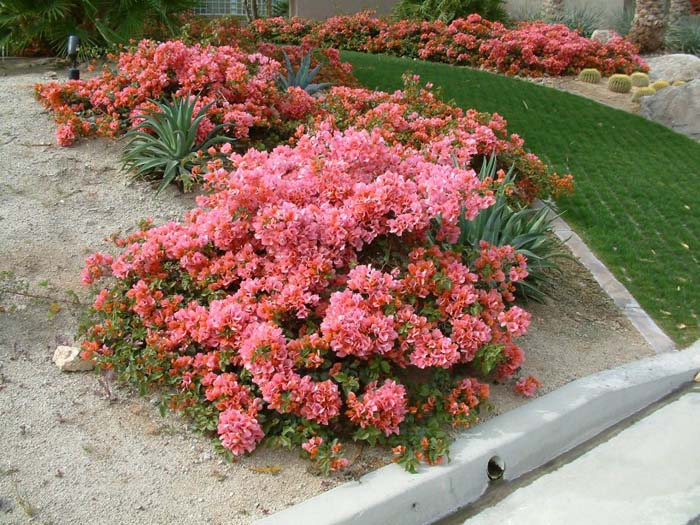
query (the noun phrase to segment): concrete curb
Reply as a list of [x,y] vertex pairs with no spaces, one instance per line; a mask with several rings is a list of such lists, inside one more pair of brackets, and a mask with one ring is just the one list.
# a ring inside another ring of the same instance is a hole
[[478,499],[488,487],[487,466],[489,459],[498,455],[505,463],[504,479],[513,480],[574,448],[689,382],[700,368],[700,340],[683,352],[665,353],[580,379],[514,410],[465,432],[451,447],[452,462],[443,466],[421,468],[420,473],[412,476],[396,465],[390,465],[273,515],[257,521],[256,525],[305,525],[309,524],[380,525],[394,524],[411,525],[424,525],[435,521]]
[[[603,290],[607,293],[657,354],[676,350],[676,346],[672,339],[664,333],[661,329],[639,304],[625,287],[591,251],[583,241],[561,217],[555,217],[553,224],[553,230],[556,236],[563,241],[573,254],[591,273]],[[537,202],[535,207],[542,207],[546,205],[541,202]],[[551,215],[555,215],[551,209]]]

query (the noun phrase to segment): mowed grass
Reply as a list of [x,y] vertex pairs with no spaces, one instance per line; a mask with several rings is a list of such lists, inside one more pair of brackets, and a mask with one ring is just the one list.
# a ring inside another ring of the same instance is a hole
[[665,331],[682,347],[700,338],[700,144],[640,117],[602,105],[584,98],[519,80],[474,70],[387,56],[344,52],[341,58],[352,63],[357,77],[366,87],[390,91],[401,88],[403,72],[410,71],[441,88],[444,100],[452,100],[461,107],[499,113],[509,121],[509,130],[523,136],[527,148],[559,171],[573,173],[576,186],[574,195],[558,201],[564,217]]

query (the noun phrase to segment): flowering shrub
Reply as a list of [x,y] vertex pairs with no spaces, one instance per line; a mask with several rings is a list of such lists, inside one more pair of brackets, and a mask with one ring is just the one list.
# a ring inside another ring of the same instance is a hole
[[449,247],[459,236],[459,217],[471,219],[494,202],[493,191],[470,169],[455,167],[448,155],[386,142],[379,129],[338,131],[321,125],[314,135],[301,135],[294,147],[281,146],[269,153],[254,150],[230,156],[231,171],[214,162],[205,176],[209,191],[183,221],[145,229],[117,242],[122,251],[115,257],[99,253],[88,258],[83,277],[85,284],[109,276],[111,281],[98,292],[84,333],[83,356],[145,388],[156,385],[169,388],[169,407],[183,409],[201,430],[217,433],[221,446],[236,455],[251,451],[265,437],[281,445],[298,446],[326,472],[347,465],[338,438],[348,435],[359,441],[391,445],[397,461],[413,471],[419,461],[441,462],[447,453],[446,425],[462,426],[474,423],[490,389],[470,375],[508,379],[522,366],[524,354],[513,340],[527,331],[530,315],[512,303],[515,283],[527,277],[527,262],[510,247],[493,247],[486,243],[456,252]]
[[[161,44],[143,40],[136,48],[120,55],[116,72],[104,71],[101,75],[89,80],[36,85],[37,98],[54,111],[58,124],[57,138],[60,145],[70,145],[80,136],[115,136],[142,121],[137,117],[158,108],[150,99],[172,100],[190,93],[200,93],[195,111],[206,109],[206,117],[199,123],[198,138],[201,142],[216,126],[222,126],[227,135],[237,139],[237,149],[243,151],[250,146],[270,148],[291,138],[296,129],[314,129],[323,123],[341,130],[351,127],[367,129],[380,128],[381,135],[388,143],[410,145],[431,155],[440,154],[441,161],[445,161],[452,146],[461,145],[454,151],[458,161],[469,159],[477,170],[482,158],[497,154],[504,167],[515,166],[518,199],[527,204],[537,197],[546,197],[571,190],[570,176],[562,177],[549,173],[548,168],[535,156],[526,152],[521,137],[507,134],[506,121],[499,116],[463,110],[442,102],[429,88],[421,89],[417,77],[405,78],[405,89],[391,94],[343,86],[336,87],[318,100],[296,87],[280,93],[276,81],[282,66],[269,56],[289,52],[293,63],[300,59],[306,47],[260,44],[261,53],[247,54],[234,47],[188,46],[178,40]],[[329,70],[340,83],[353,83],[349,65],[342,63],[336,50],[327,48],[322,54],[329,62]]]
[[499,22],[491,22],[476,14],[455,20],[448,24],[438,21],[401,20],[396,22],[374,17],[370,11],[352,15],[333,17],[324,22],[312,22],[297,18],[289,20],[274,18],[257,21],[247,29],[231,29],[216,20],[210,22],[201,32],[206,41],[211,41],[209,35],[227,35],[217,43],[237,42],[242,46],[250,45],[250,41],[262,41],[280,44],[303,44],[308,48],[320,46],[374,53],[385,53],[453,64],[488,68],[505,74],[529,76],[577,74],[583,68],[596,68],[606,75],[648,70],[634,45],[618,37],[604,43],[593,41],[563,25],[546,23],[541,21],[527,22],[514,29],[507,29]]
[[536,392],[543,384],[534,376],[530,375],[530,376],[525,377],[518,380],[515,385],[515,390],[521,394],[526,397],[532,397]]
[[433,33],[424,33],[418,55],[421,59],[453,64],[477,66],[481,65],[482,57],[480,53],[480,44],[497,38],[507,30],[500,22],[492,23],[477,15],[471,15],[465,19],[458,19],[445,26],[435,23]]
[[[136,47],[119,55],[116,71],[106,70],[93,79],[38,85],[35,89],[37,97],[44,105],[52,110],[60,127],[56,137],[61,145],[69,145],[80,136],[116,136],[129,128],[136,117],[155,106],[149,99],[164,100],[198,94],[199,105],[196,109],[209,105],[206,118],[200,124],[201,135],[206,136],[217,124],[225,124],[227,133],[245,146],[256,145],[273,146],[286,139],[298,124],[299,111],[288,112],[297,93],[280,93],[276,82],[282,68],[279,62],[259,52],[247,53],[237,47],[225,46],[218,47],[197,45],[189,46],[180,41],[170,41],[160,44],[145,40]],[[336,51],[329,50],[323,54],[340,71],[339,76],[346,78],[350,76],[349,66],[340,62]]]
[[171,41],[160,44],[150,41],[143,41],[135,48],[119,55],[116,73],[106,70],[100,75],[89,80],[71,81],[64,84],[55,82],[36,86],[37,97],[47,107],[53,110],[58,122],[71,128],[75,136],[115,136],[131,126],[130,119],[153,107],[149,99],[157,100],[173,97],[185,97],[198,92],[201,106],[212,104],[208,111],[208,117],[199,125],[204,129],[226,122],[231,123],[230,131],[237,139],[248,139],[257,127],[266,131],[281,123],[281,117],[275,106],[280,98],[275,82],[281,70],[279,63],[259,54],[246,54],[234,47],[187,46],[179,41]]
[[484,158],[497,154],[501,168],[508,169],[512,166],[515,176],[516,191],[514,198],[523,203],[531,203],[535,198],[568,193],[572,190],[572,176],[553,173],[535,156],[526,152],[523,147],[523,141],[517,134],[508,134],[506,121],[497,114],[480,113],[474,110],[463,112],[460,108],[441,102],[429,84],[421,89],[418,76],[404,76],[404,89],[391,94],[363,89],[336,87],[321,99],[322,110],[317,115],[317,120],[342,130],[350,126],[371,130],[376,128],[386,142],[393,144],[406,144],[423,151],[429,159],[441,162],[459,161],[479,170]]
[[648,70],[636,54],[637,50],[633,44],[617,36],[605,44],[582,37],[579,33],[561,24],[549,24],[539,21],[525,23],[513,30],[501,32],[498,37],[487,40],[481,44],[479,51],[482,56],[480,63],[485,67],[513,75],[538,76],[544,74],[555,75],[573,75],[586,68],[595,68],[606,76],[616,73],[631,73],[637,70]]

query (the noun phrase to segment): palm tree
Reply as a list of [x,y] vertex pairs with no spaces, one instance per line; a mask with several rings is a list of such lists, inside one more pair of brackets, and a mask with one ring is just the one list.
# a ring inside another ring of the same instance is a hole
[[690,14],[691,10],[691,0],[671,0],[670,4],[668,26],[666,34],[666,42],[669,47],[676,47],[676,38],[684,21],[685,21]]
[[553,22],[557,22],[561,21],[564,17],[564,0],[544,0],[543,4],[542,9],[543,16],[546,21]]
[[664,0],[637,0],[632,27],[628,36],[631,40],[639,46],[641,52],[652,52],[661,48],[664,43],[664,32],[666,23],[665,16],[665,5]]
[[154,27],[159,25],[166,33],[174,34],[178,15],[197,5],[197,0],[152,0],[141,2],[130,0],[41,0],[0,0],[0,46],[6,46],[10,52],[20,52],[32,45],[42,46],[52,52],[60,55],[65,53],[66,40],[69,34],[77,34],[81,40],[81,48],[83,53],[112,44],[127,43],[130,38],[140,38]]

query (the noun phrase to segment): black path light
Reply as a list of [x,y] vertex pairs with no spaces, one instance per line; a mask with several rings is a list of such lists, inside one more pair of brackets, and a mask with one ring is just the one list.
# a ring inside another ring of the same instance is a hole
[[71,66],[68,77],[71,80],[80,80],[80,72],[78,68],[77,58],[80,41],[79,37],[76,35],[71,35],[68,37],[67,48],[67,56],[72,60]]

